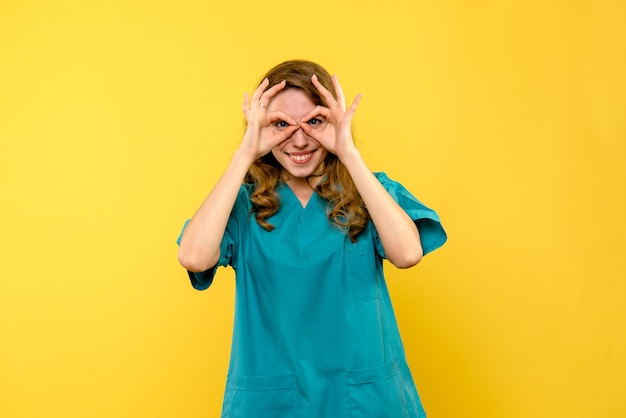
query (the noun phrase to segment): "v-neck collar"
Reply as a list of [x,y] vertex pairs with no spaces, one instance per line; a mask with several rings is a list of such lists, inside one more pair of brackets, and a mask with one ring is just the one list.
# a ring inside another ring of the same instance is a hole
[[298,205],[301,210],[305,210],[310,205],[311,201],[317,193],[316,193],[315,189],[311,189],[311,194],[308,200],[303,205],[303,203],[293,189],[285,182],[281,182],[280,187],[286,189],[286,195],[290,196],[290,199],[294,201],[294,203]]

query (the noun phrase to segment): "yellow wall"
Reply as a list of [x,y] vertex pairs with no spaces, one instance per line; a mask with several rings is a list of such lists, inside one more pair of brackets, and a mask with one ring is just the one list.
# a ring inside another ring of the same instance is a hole
[[184,220],[192,214],[227,163],[242,133],[241,99],[268,67],[288,58],[311,58],[339,74],[349,98],[362,91],[364,96],[355,121],[356,136],[372,170],[385,170],[439,212],[449,233],[449,244],[409,271],[387,270],[407,353],[430,418],[626,417],[626,268],[626,195],[626,5],[620,0],[520,1],[289,1],[150,1],[8,0],[0,4],[0,231],[0,417],[218,417],[229,353],[233,297],[232,270],[222,270],[210,292],[193,292],[176,260],[175,239]]

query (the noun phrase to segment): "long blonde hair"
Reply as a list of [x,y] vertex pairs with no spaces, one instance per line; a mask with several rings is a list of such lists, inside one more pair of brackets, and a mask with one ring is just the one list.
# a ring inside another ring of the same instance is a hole
[[[329,221],[345,229],[350,238],[354,243],[358,234],[364,230],[370,217],[360,195],[346,168],[335,154],[328,153],[323,163],[322,179],[315,188],[319,196],[329,202],[327,211]],[[252,205],[252,212],[260,226],[269,231],[276,227],[267,221],[272,216],[280,209],[280,200],[276,190],[277,186],[282,182],[285,174],[283,168],[274,157],[271,152],[253,163],[248,172],[244,181],[256,185],[251,197]],[[336,93],[329,73],[321,66],[313,62],[300,60],[290,60],[282,63],[271,69],[263,78],[269,78],[268,88],[285,80],[286,84],[285,89],[300,89],[317,105],[327,106],[323,98],[311,82],[310,78],[314,73],[322,85],[326,88],[336,97]]]

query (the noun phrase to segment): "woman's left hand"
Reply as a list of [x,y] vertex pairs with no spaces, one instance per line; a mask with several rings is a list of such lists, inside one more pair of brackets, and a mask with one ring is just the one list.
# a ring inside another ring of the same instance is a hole
[[[332,80],[337,96],[336,100],[329,90],[324,87],[319,81],[316,75],[312,75],[311,81],[329,106],[317,106],[308,113],[299,124],[305,133],[313,139],[318,142],[327,150],[340,158],[356,150],[352,136],[352,131],[351,126],[353,117],[361,98],[360,94],[356,96],[350,107],[346,110],[346,104],[345,97],[336,75],[332,75]],[[318,125],[312,123],[316,118]]]

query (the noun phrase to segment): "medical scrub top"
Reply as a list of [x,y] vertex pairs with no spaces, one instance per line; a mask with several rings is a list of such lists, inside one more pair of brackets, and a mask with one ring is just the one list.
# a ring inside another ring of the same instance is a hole
[[[279,211],[267,221],[277,227],[271,231],[262,229],[251,214],[253,185],[243,184],[231,213],[220,248],[220,258],[216,267],[201,273],[188,272],[193,286],[201,291],[211,285],[217,267],[230,265],[236,272],[236,304],[231,356],[221,417],[305,418],[421,417],[425,415],[410,373],[383,274],[384,250],[371,220],[353,244],[346,232],[327,218],[327,202],[314,193],[305,208],[287,185],[281,183],[277,189],[281,204]],[[419,229],[424,255],[445,243],[446,237],[437,214],[422,204],[400,184],[391,180],[383,173],[374,173],[382,185],[414,221]]]

